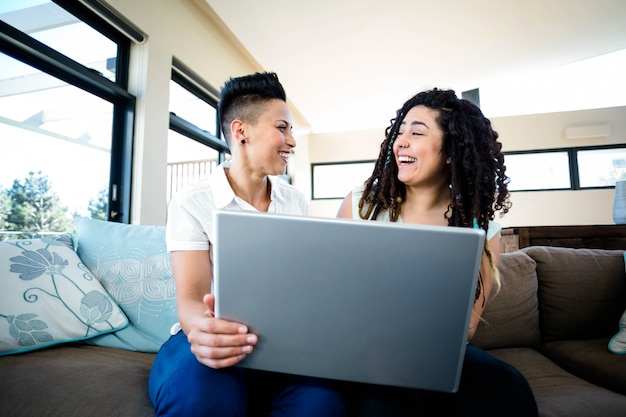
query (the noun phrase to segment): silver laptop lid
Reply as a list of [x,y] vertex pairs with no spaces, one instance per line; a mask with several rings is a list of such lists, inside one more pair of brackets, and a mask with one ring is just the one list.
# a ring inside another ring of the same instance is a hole
[[217,317],[244,323],[260,337],[255,349],[239,366],[263,370],[366,383],[450,392],[457,391],[466,344],[467,334],[485,236],[482,230],[449,227],[423,226],[355,220],[290,216],[260,213],[222,211],[215,214],[214,279]]

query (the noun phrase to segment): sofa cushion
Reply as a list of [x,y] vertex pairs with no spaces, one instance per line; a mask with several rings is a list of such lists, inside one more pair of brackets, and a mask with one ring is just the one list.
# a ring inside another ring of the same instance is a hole
[[33,239],[7,240],[0,242],[0,355],[12,354],[41,348],[60,343],[85,339],[124,328],[129,323],[118,306],[75,253],[71,235],[66,234],[58,236]]
[[533,347],[539,345],[540,339],[537,291],[537,279],[534,260],[521,251],[500,254],[499,265],[501,284],[501,290],[491,297],[483,313],[483,320],[480,324],[474,337],[472,343],[487,349],[519,346]]
[[527,348],[492,349],[489,352],[496,357],[514,366],[525,376],[534,394],[539,410],[539,417],[601,416],[606,417],[623,417],[626,409],[626,396],[619,394],[608,389],[591,383],[568,372],[536,350]]
[[165,226],[133,225],[110,222],[81,217],[74,218],[77,234],[77,252],[83,261],[124,311],[130,322],[129,326],[123,330],[94,339],[89,342],[97,345],[146,352],[156,352],[168,337],[171,326],[178,321],[175,296],[175,285],[169,256],[165,244]]
[[541,347],[541,352],[568,371],[593,383],[626,395],[626,355],[614,355],[606,349],[608,338],[601,338],[574,340],[563,340],[544,343]]
[[69,344],[8,357],[0,357],[0,412],[0,416],[23,417],[43,416],[54,417],[106,417],[115,416],[154,417],[154,410],[148,396],[148,378],[155,354],[76,344]]
[[544,341],[591,338],[609,336],[613,336],[617,330],[617,325],[626,305],[626,280],[623,254],[622,250],[584,249],[576,249],[557,247],[540,247],[536,246],[521,249],[536,261],[539,290],[540,323]]

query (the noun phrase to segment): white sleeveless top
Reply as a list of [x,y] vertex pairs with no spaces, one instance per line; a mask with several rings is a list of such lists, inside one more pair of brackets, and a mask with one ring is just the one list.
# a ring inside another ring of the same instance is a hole
[[[361,219],[359,215],[359,209],[358,204],[362,196],[365,187],[361,185],[354,188],[352,192],[352,211],[353,219]],[[500,233],[502,227],[497,223],[490,220],[486,236],[487,241],[494,237],[495,235]],[[375,221],[390,222],[389,212],[386,210],[380,213]],[[397,223],[402,223],[401,215],[400,217],[399,215]]]

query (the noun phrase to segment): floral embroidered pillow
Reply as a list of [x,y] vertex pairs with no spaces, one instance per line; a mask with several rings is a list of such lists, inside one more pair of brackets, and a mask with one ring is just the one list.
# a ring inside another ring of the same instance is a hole
[[65,342],[84,340],[121,329],[128,325],[128,321],[119,307],[79,258],[75,251],[71,234],[35,239],[10,240],[0,241],[0,356],[38,349]]

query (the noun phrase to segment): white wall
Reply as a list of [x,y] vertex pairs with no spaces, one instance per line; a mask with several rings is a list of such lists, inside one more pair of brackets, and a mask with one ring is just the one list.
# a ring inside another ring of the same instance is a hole
[[[263,70],[212,14],[203,0],[108,0],[109,4],[136,25],[149,36],[142,45],[135,45],[132,54],[130,91],[138,98],[135,137],[131,223],[164,224],[166,213],[166,177],[169,87],[172,56],[176,57],[217,89],[230,77]],[[501,136],[505,151],[626,143],[626,107],[525,116],[492,118],[494,126]],[[611,209],[613,194],[612,190],[597,190],[517,193],[512,194],[513,210],[499,221],[503,226],[578,224],[613,224]],[[298,145],[288,168],[295,185],[311,197],[311,163],[375,159],[383,136],[385,125],[379,129],[321,134],[298,134],[296,138]],[[610,122],[614,134],[604,139],[565,140],[562,133],[567,126]],[[316,216],[335,217],[341,200],[310,201],[310,214]],[[296,126],[308,126],[297,109],[291,106]]]
[[[618,144],[626,144],[626,107],[611,108],[532,115],[493,118],[492,122],[495,130],[499,133],[504,151],[510,151]],[[515,192],[511,194],[512,210],[506,215],[496,219],[504,227],[519,226],[556,225],[613,224],[612,215],[613,189],[593,190],[524,192]],[[373,159],[377,158],[380,145],[383,139],[384,128],[357,132],[345,132],[310,135],[306,138],[309,162],[313,163]],[[605,138],[565,139],[564,134],[565,128],[609,123],[613,134]],[[317,200],[310,203],[310,214],[315,216],[334,217],[341,202],[340,200]],[[299,172],[297,177],[308,176],[308,194],[310,197],[310,168],[307,172]]]
[[[135,138],[133,164],[133,179],[131,223],[152,224],[166,224],[166,184],[167,140],[169,124],[169,83],[171,79],[171,65],[173,56],[177,58],[211,85],[218,90],[228,78],[264,70],[248,53],[214,14],[203,0],[106,0],[110,5],[147,35],[147,40],[142,44],[132,46],[130,92],[137,97],[137,110],[135,124]],[[291,106],[294,124],[307,129],[308,125],[298,110]],[[289,171],[293,176],[293,167]]]
[[[626,144],[626,107],[610,107],[610,108],[497,118],[492,119],[494,128],[500,133],[504,151],[607,145],[618,144]],[[614,224],[612,217],[614,189],[593,190],[522,192],[512,194],[513,209],[499,221],[504,226],[563,225],[579,225]],[[597,125],[600,124],[609,124],[613,133],[605,138],[565,139],[565,128]]]
[[202,3],[191,0],[107,0],[110,5],[140,28],[149,37],[142,45],[134,45],[132,52],[130,90],[137,98],[137,111],[135,123],[135,142],[133,164],[133,182],[131,222],[145,224],[166,224],[166,185],[167,139],[169,123],[169,83],[171,79],[171,69],[172,57],[176,57],[217,89],[230,77],[256,71],[260,68],[248,55],[213,22],[202,8]]

